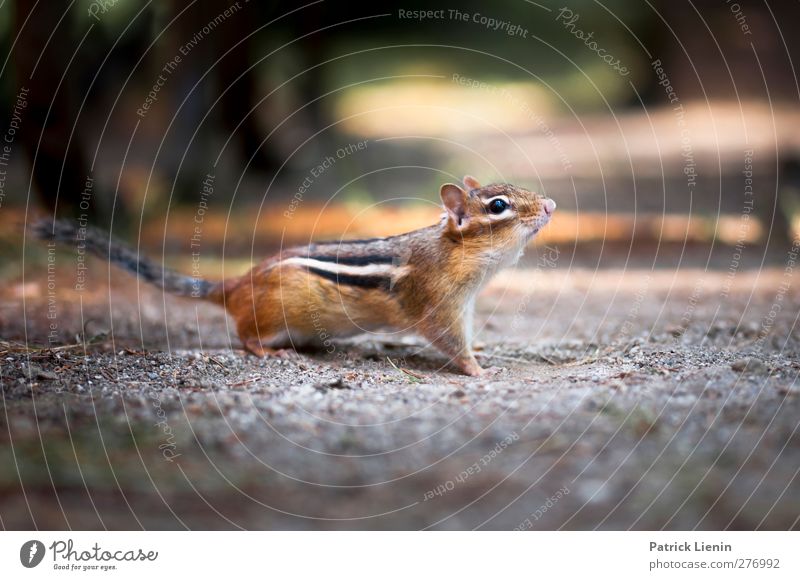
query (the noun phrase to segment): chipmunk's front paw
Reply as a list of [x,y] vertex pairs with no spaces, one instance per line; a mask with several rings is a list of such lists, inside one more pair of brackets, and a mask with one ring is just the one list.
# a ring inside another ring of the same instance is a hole
[[473,377],[478,377],[493,376],[505,372],[504,368],[494,366],[483,369],[474,358],[469,359],[464,359],[456,361],[460,369],[467,375]]
[[507,372],[506,368],[496,366],[493,366],[482,369],[482,372],[480,376],[485,377],[492,376],[496,376]]
[[464,357],[455,359],[452,362],[465,374],[472,377],[477,377],[483,375],[483,370],[474,358],[475,357]]

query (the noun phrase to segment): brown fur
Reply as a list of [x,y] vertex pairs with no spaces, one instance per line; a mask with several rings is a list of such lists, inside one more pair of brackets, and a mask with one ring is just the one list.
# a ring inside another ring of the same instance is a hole
[[[476,376],[483,372],[471,351],[473,303],[478,290],[501,268],[515,262],[529,240],[547,223],[556,204],[550,199],[509,184],[494,184],[483,187],[471,176],[464,177],[466,189],[454,184],[444,184],[440,192],[446,214],[439,224],[394,237],[313,244],[288,250],[261,263],[241,277],[214,283],[168,270],[93,227],[84,232],[68,221],[42,221],[34,225],[32,233],[41,238],[73,242],[83,239],[87,250],[173,294],[211,301],[224,306],[235,321],[240,339],[247,350],[259,357],[293,347],[314,344],[330,345],[330,338],[378,330],[413,331],[425,337],[466,374]],[[508,205],[496,213],[490,210],[498,198]]]
[[[550,219],[544,203],[550,203],[551,212],[555,205],[542,196],[508,184],[495,184],[483,187],[469,176],[463,180],[469,191],[452,184],[443,185],[441,194],[447,214],[440,224],[398,236],[373,240],[312,245],[287,251],[258,265],[242,277],[217,284],[205,298],[223,305],[236,322],[238,333],[247,350],[259,356],[289,347],[325,343],[332,337],[386,329],[417,332],[426,338],[466,374],[477,375],[483,373],[470,348],[472,305],[477,292],[499,268],[514,262],[532,236]],[[369,258],[371,256],[394,257],[390,288],[366,288],[340,283],[310,272],[305,266],[286,261],[292,258],[347,259]],[[500,195],[511,204],[501,217],[490,213],[486,203]]]

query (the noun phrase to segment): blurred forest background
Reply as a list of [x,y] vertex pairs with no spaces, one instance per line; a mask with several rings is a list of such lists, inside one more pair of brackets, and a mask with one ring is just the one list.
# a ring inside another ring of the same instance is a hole
[[[327,237],[392,234],[436,221],[439,185],[469,172],[483,181],[510,180],[556,198],[560,212],[539,242],[560,245],[572,258],[560,263],[593,267],[610,265],[728,267],[732,248],[743,250],[741,264],[755,267],[781,256],[796,223],[800,177],[798,82],[790,65],[800,52],[800,41],[776,26],[800,18],[798,2],[639,2],[575,0],[566,5],[552,2],[459,3],[457,7],[392,2],[372,7],[323,1],[297,5],[278,2],[88,0],[39,2],[22,0],[0,3],[0,45],[8,56],[0,73],[1,130],[7,135],[21,91],[24,102],[5,168],[0,210],[7,267],[18,254],[18,225],[34,214],[80,215],[153,251],[163,250],[174,266],[185,267],[200,210],[204,267],[212,276],[216,257],[258,257],[280,245]],[[422,18],[406,17],[413,10],[434,11]],[[755,187],[745,188],[750,170]]]

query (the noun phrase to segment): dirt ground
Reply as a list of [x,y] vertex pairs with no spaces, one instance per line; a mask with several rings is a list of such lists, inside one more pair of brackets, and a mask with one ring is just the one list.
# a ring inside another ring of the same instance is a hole
[[53,297],[43,267],[17,277],[0,292],[2,411],[0,415],[0,526],[5,529],[476,529],[787,529],[800,527],[800,334],[797,329],[800,295],[783,267],[736,272],[552,268],[530,263],[500,275],[480,297],[476,316],[481,364],[505,369],[483,379],[451,373],[441,356],[414,337],[367,336],[336,343],[331,352],[303,353],[295,358],[257,359],[242,352],[224,314],[216,308],[166,296],[95,263],[89,291],[75,292],[63,270]]

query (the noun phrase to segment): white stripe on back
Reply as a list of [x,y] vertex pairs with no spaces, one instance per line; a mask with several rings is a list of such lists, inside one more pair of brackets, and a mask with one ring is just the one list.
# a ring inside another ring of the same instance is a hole
[[281,262],[281,264],[311,267],[335,274],[358,276],[400,276],[406,273],[407,267],[402,267],[389,264],[347,265],[301,257],[291,257]]

